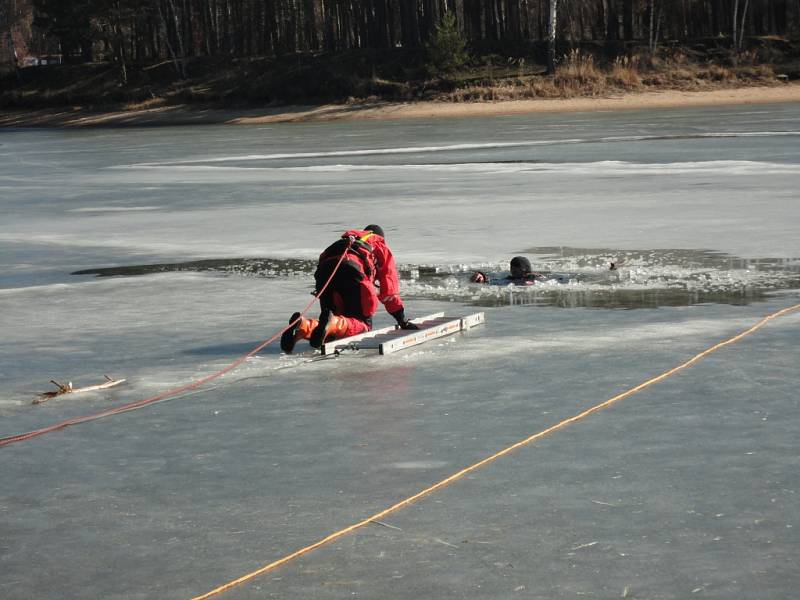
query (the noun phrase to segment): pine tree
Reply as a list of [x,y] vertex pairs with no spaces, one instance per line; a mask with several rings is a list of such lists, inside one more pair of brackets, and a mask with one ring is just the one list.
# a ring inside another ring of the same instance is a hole
[[466,41],[459,28],[454,14],[451,12],[444,15],[435,29],[434,33],[426,46],[429,64],[433,71],[439,73],[450,73],[463,66],[468,61],[468,55],[466,51]]

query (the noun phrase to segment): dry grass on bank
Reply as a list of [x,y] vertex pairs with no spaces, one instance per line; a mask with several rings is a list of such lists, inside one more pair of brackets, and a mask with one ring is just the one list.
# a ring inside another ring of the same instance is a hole
[[659,89],[667,89],[685,91],[698,91],[746,85],[773,84],[778,81],[774,68],[770,65],[758,64],[755,55],[745,53],[740,56],[736,66],[711,63],[702,65],[692,61],[685,54],[675,53],[667,58],[653,58],[646,56],[625,56],[604,67],[597,65],[593,56],[574,50],[562,60],[554,77],[536,76],[507,78],[463,86],[451,91],[438,94],[435,100],[454,102],[475,102],[553,98],[597,97],[615,93]]

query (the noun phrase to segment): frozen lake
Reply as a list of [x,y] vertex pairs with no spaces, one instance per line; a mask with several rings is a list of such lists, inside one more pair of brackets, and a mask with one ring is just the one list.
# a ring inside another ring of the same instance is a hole
[[[686,110],[503,117],[491,119],[64,131],[0,129],[0,438],[133,402],[225,367],[280,329],[310,298],[315,257],[345,229],[380,223],[399,262],[407,314],[486,312],[486,326],[384,358],[363,353],[315,363],[270,346],[222,379],[177,398],[0,448],[0,598],[186,598],[203,594],[398,502],[493,453],[662,373],[780,309],[800,303],[800,104]],[[385,519],[222,594],[230,598],[718,598],[787,599],[800,584],[800,462],[796,450],[800,412],[800,310],[783,317],[655,386],[491,464]],[[520,253],[551,279],[525,289],[468,284],[470,271],[501,272]],[[105,373],[128,381],[112,390],[30,403],[52,380],[97,384]],[[390,316],[379,312],[375,326],[389,325]]]

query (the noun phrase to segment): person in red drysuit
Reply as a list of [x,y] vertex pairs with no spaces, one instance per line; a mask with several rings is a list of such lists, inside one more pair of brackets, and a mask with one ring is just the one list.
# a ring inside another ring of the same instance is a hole
[[348,337],[371,330],[373,317],[380,302],[403,329],[419,329],[406,318],[402,300],[399,295],[399,278],[394,257],[385,240],[382,227],[372,224],[361,230],[356,229],[345,232],[340,239],[321,253],[315,276],[317,290],[321,289],[331,276],[342,255],[346,254],[329,285],[319,297],[321,308],[319,319],[307,319],[295,312],[289,320],[292,325],[281,336],[281,350],[290,354],[299,339],[308,339],[312,347],[318,348],[327,340]]

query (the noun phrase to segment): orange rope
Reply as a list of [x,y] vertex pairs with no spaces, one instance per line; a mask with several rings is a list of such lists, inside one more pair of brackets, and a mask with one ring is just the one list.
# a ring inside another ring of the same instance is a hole
[[800,309],[800,303],[766,316],[748,329],[701,352],[685,362],[624,392],[518,442],[448,477],[408,498],[397,503],[359,522],[331,534],[316,542],[199,596],[195,597],[191,600],[206,600],[227,591],[236,586],[274,569],[316,549],[403,508],[478,469],[522,447],[540,439],[556,431],[560,430],[675,374],[723,347],[734,343],[764,326],[768,321],[793,311]]
[[[241,357],[223,368],[198,380],[182,386],[170,389],[153,396],[121,406],[98,413],[66,420],[43,428],[20,434],[0,438],[0,447],[26,440],[74,425],[97,420],[109,416],[138,409],[148,405],[198,388],[207,383],[220,377],[236,368],[248,359],[256,354],[279,337],[287,330],[299,321],[308,311],[329,285],[345,257],[348,250],[345,250],[327,281],[303,310],[298,318],[292,321],[288,325]],[[351,239],[348,249],[352,243]]]

